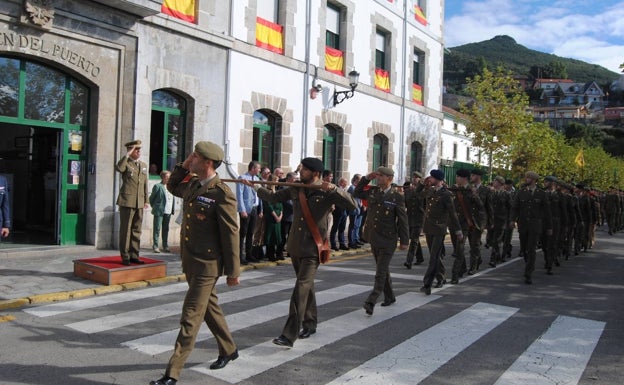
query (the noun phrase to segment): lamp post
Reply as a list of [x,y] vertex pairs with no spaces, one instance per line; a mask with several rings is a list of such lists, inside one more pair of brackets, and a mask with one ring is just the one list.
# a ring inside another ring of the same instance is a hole
[[333,101],[333,106],[339,104],[345,100],[353,97],[356,86],[357,87],[360,74],[357,71],[353,70],[348,74],[350,88],[352,89],[345,91],[336,91],[334,88]]

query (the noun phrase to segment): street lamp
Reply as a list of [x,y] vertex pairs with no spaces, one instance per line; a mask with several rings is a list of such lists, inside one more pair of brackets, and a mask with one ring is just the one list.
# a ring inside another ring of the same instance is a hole
[[348,73],[349,83],[351,89],[347,91],[336,91],[334,88],[333,101],[333,106],[339,104],[345,100],[353,97],[355,88],[357,87],[360,74],[357,71],[353,70]]

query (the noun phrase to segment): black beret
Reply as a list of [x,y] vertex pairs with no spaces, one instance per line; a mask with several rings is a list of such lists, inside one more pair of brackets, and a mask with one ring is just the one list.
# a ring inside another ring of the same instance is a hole
[[321,173],[323,172],[325,168],[323,163],[320,159],[312,157],[307,157],[309,158],[304,158],[301,162],[302,166],[303,166],[312,171],[315,171]]
[[510,179],[506,179],[505,182],[505,184],[509,185],[513,185],[514,181],[513,183],[513,180]]
[[549,182],[557,182],[557,178],[555,176],[549,175],[551,176],[546,176],[544,179],[544,181]]
[[482,176],[484,175],[484,171],[481,169],[475,168],[470,171],[470,175],[471,174]]
[[438,169],[435,169],[430,171],[430,175],[434,178],[441,181],[444,180],[445,176],[444,172]]
[[466,169],[458,169],[456,172],[456,176],[467,178],[470,176],[470,171]]

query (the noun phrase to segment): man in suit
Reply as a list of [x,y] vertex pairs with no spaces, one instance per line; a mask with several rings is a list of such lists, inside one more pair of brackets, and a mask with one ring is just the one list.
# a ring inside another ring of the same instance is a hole
[[[252,255],[253,236],[259,209],[259,200],[254,189],[242,183],[237,183],[236,190],[237,204],[240,221],[240,263],[245,265],[249,262],[258,262]],[[248,172],[238,177],[243,180],[260,181],[259,173],[261,169],[261,164],[257,161],[251,161],[248,165]]]
[[317,158],[308,157],[301,160],[300,178],[303,187],[289,187],[275,191],[254,185],[245,179],[241,182],[255,189],[260,198],[268,202],[283,202],[292,199],[294,212],[292,225],[288,240],[287,249],[290,255],[297,279],[291,296],[289,314],[281,335],[273,340],[274,344],[286,347],[292,347],[297,338],[307,338],[316,332],[317,324],[317,312],[314,288],[314,280],[319,264],[319,251],[304,217],[300,199],[301,195],[306,201],[321,238],[325,242],[328,232],[328,218],[333,204],[348,210],[352,210],[356,207],[353,199],[346,191],[329,182],[321,181],[320,176],[324,169],[323,162]]
[[117,202],[119,207],[120,215],[119,245],[123,265],[130,265],[131,263],[142,264],[145,263],[139,259],[140,243],[142,228],[143,209],[148,207],[148,171],[147,164],[139,160],[141,153],[141,140],[135,140],[125,144],[127,154],[120,159],[116,165],[116,170],[122,175],[122,182]]
[[456,238],[459,242],[463,241],[463,235],[457,215],[451,192],[444,186],[443,181],[445,176],[443,171],[435,169],[430,172],[430,176],[426,178],[423,185],[418,188],[427,188],[425,208],[425,219],[423,225],[423,230],[430,253],[430,258],[428,267],[423,280],[424,285],[419,289],[427,295],[431,295],[431,287],[435,277],[440,281],[444,279],[444,268],[441,257],[444,244],[444,239],[448,229],[455,234]]
[[404,265],[407,269],[411,269],[415,256],[416,260],[415,265],[420,265],[424,260],[420,239],[420,235],[424,218],[424,196],[422,190],[417,192],[416,188],[422,178],[422,174],[417,171],[413,171],[411,182],[404,191],[405,201],[408,217],[410,237],[410,242]]
[[1,238],[6,238],[9,236],[11,225],[10,209],[9,194],[9,188],[7,180],[4,176],[0,175],[0,234]]
[[[376,271],[373,289],[366,300],[363,306],[367,315],[372,315],[378,298],[383,291],[384,300],[381,306],[388,306],[396,302],[389,270],[389,265],[399,240],[401,250],[406,250],[409,245],[409,228],[404,196],[391,186],[394,175],[394,170],[383,166],[361,178],[353,193],[354,197],[367,200],[369,213],[366,220],[364,237],[369,241],[376,264]],[[378,184],[364,191],[364,187],[368,185],[374,178]]]
[[544,228],[548,235],[552,235],[552,230],[550,210],[546,193],[542,190],[537,188],[536,184],[539,177],[537,173],[530,171],[525,174],[525,187],[518,191],[512,204],[510,219],[510,226],[514,227],[517,222],[521,249],[524,253],[525,265],[525,270],[524,275],[526,284],[532,284],[532,279],[531,275],[535,268],[536,247]]
[[153,251],[156,253],[160,253],[159,244],[159,236],[162,228],[162,244],[164,252],[170,252],[168,245],[168,239],[169,225],[171,217],[174,213],[174,200],[173,196],[166,188],[171,172],[167,170],[163,170],[160,174],[161,179],[161,183],[155,184],[152,189],[149,199],[149,202],[152,208],[153,220]]
[[150,383],[150,385],[175,385],[182,369],[194,346],[195,341],[203,319],[214,336],[220,352],[217,360],[210,365],[210,369],[216,370],[225,367],[229,362],[238,358],[238,351],[228,327],[222,310],[219,305],[215,286],[219,277],[225,274],[228,287],[238,285],[240,275],[238,220],[236,199],[234,194],[226,184],[221,181],[216,170],[224,159],[224,152],[218,145],[207,141],[200,141],[195,146],[194,150],[184,162],[176,165],[167,185],[168,190],[174,195],[183,198],[183,233],[181,253],[183,271],[186,277],[189,287],[184,300],[180,322],[180,329],[173,352],[163,377]]

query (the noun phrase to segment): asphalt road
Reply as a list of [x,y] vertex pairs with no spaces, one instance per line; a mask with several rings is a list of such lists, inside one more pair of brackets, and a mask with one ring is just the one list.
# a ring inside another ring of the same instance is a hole
[[[280,266],[245,272],[238,287],[229,290],[224,284],[219,286],[220,300],[240,351],[240,358],[217,372],[206,368],[218,355],[214,341],[204,328],[178,384],[433,384],[581,384],[604,385],[622,384],[624,372],[624,302],[623,255],[624,235],[609,236],[599,231],[597,245],[591,250],[562,263],[553,276],[547,276],[541,268],[535,272],[532,286],[523,283],[523,261],[516,258],[494,269],[488,268],[456,285],[448,285],[429,296],[419,293],[424,265],[408,270],[403,267],[404,252],[397,252],[391,264],[397,303],[388,307],[376,306],[373,316],[366,316],[361,306],[372,286],[374,267],[371,256],[320,266],[316,287],[319,310],[318,332],[309,339],[296,341],[294,349],[279,348],[270,342],[278,336],[284,323],[293,282],[292,266]],[[162,375],[175,339],[185,284],[178,283],[31,307],[5,312],[16,319],[0,324],[0,384],[21,384],[146,384]],[[542,267],[542,255],[538,253],[538,267]]]

